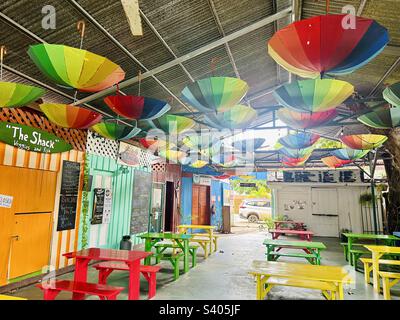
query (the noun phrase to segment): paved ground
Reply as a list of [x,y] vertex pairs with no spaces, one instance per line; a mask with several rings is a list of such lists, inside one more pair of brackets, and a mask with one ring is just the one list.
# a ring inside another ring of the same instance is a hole
[[[172,269],[166,260],[162,264],[165,268],[158,278],[158,282],[156,299],[205,299],[209,300],[216,299],[255,299],[255,284],[252,278],[246,274],[253,259],[264,259],[264,249],[262,242],[268,234],[264,231],[258,231],[258,225],[249,227],[239,227],[233,228],[235,234],[221,235],[219,243],[220,251],[205,260],[201,257],[196,268],[181,276],[177,281],[173,281]],[[285,287],[274,287],[267,299],[323,299],[319,291]],[[323,241],[328,249],[322,253],[322,263],[328,265],[346,265],[341,248],[337,239],[327,238],[315,238],[315,241]],[[382,299],[382,295],[378,296],[374,293],[371,285],[365,285],[362,273],[356,272],[357,284],[352,288],[346,289],[345,299]],[[33,286],[18,290],[15,295],[32,299],[42,299],[41,291]],[[126,286],[127,280],[127,274],[123,272],[114,272],[109,279],[109,284],[119,286]],[[146,299],[147,284],[142,278],[141,291],[141,299]],[[303,263],[309,263],[303,260],[282,257],[281,261],[289,261]],[[97,272],[92,270],[89,275],[89,281],[95,282],[97,278]],[[70,294],[62,292],[57,299],[70,299]],[[127,293],[125,290],[118,299],[127,299]],[[62,278],[72,278],[71,273]],[[400,295],[399,289],[396,294]]]

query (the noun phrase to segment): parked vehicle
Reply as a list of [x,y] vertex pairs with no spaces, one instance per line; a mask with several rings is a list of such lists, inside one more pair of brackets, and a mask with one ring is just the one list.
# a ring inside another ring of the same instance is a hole
[[243,200],[239,208],[239,216],[244,219],[246,219],[251,223],[255,223],[259,221],[259,220],[263,220],[272,216],[271,204],[270,200],[266,199],[247,199]]

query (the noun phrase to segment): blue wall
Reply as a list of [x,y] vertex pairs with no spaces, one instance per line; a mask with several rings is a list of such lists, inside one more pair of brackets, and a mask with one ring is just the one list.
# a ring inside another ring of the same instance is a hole
[[192,186],[193,184],[192,177],[182,177],[181,186],[181,224],[191,224],[192,196]]

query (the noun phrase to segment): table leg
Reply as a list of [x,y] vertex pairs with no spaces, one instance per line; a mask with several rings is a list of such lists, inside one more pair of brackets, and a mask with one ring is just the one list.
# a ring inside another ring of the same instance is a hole
[[184,241],[183,239],[183,244],[184,250],[183,248],[184,254],[184,271],[185,273],[189,271],[189,241],[190,240],[186,239]]
[[[152,244],[152,240],[150,238],[146,238],[145,241],[145,251],[147,252],[151,252]],[[151,263],[151,256],[149,256],[145,258],[144,263],[146,265],[150,265]]]
[[139,300],[140,294],[140,260],[135,260],[137,261],[130,262],[128,263],[129,269],[129,287],[128,300]]
[[209,238],[210,242],[209,247],[209,253],[212,254],[213,250],[213,231],[211,228],[209,231]]
[[[88,265],[90,261],[90,259],[82,258],[76,258],[75,268],[74,277],[74,281],[77,282],[87,282],[87,275]],[[85,296],[85,294],[77,293],[73,293],[73,300],[84,300]]]
[[349,261],[351,265],[353,265],[352,261],[351,252],[350,252],[352,248],[353,238],[349,237],[348,238],[348,247],[347,245],[348,249],[347,247],[348,262]]
[[380,258],[383,254],[375,252],[372,252],[372,259],[373,277],[373,286],[375,291],[379,293],[380,292],[379,273],[379,260]]

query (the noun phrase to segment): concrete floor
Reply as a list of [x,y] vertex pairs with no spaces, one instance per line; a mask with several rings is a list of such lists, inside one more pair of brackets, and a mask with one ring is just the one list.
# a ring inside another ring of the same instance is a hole
[[[264,231],[259,231],[255,225],[232,229],[236,234],[222,235],[219,241],[220,251],[212,255],[206,260],[199,256],[197,267],[189,272],[180,276],[177,281],[173,281],[172,269],[168,261],[161,262],[164,268],[158,275],[157,294],[154,299],[167,300],[191,299],[198,300],[229,300],[233,299],[246,300],[255,300],[255,282],[247,273],[253,260],[258,259],[264,259],[264,247],[261,242],[270,234]],[[324,299],[319,291],[298,288],[282,287],[274,287],[267,298],[272,300],[295,299]],[[356,279],[356,284],[352,287],[345,290],[345,300],[364,299],[383,299],[382,295],[375,294],[372,285],[365,285],[363,273],[355,272],[349,265],[349,270],[353,273]],[[322,264],[329,265],[346,265],[338,239],[328,238],[315,238],[315,241],[322,241],[327,246],[327,250],[322,253]],[[42,299],[42,292],[34,286],[30,286],[13,293],[14,295],[31,299]],[[127,272],[114,272],[109,278],[108,284],[125,287],[127,283]],[[142,278],[141,289],[141,299],[147,299],[147,282]],[[97,282],[97,274],[96,270],[90,270],[88,281]],[[279,261],[288,261],[302,263],[308,263],[305,259],[282,258]],[[70,299],[70,293],[61,293],[57,299]],[[126,290],[119,295],[119,299],[128,299]],[[400,293],[398,289],[396,298],[396,290],[393,290],[393,299],[399,299]],[[60,278],[71,279],[73,274],[67,274]],[[98,299],[95,297],[88,297],[88,299]]]

